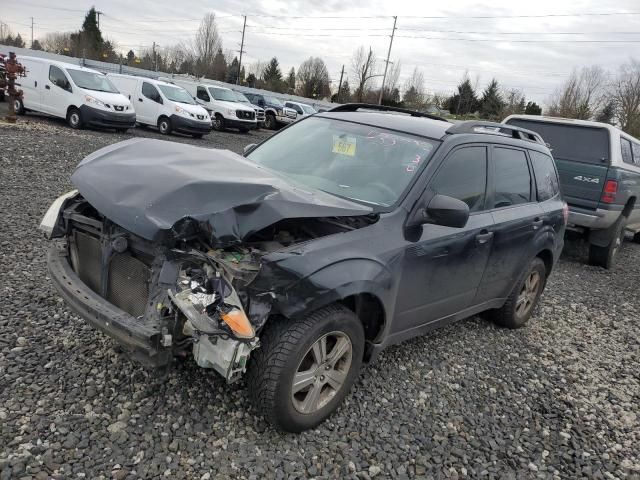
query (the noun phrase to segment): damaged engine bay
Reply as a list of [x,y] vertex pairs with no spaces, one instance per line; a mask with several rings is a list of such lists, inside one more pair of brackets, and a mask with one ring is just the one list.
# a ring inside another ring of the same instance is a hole
[[116,224],[97,211],[80,193],[66,200],[51,237],[57,238],[60,254],[68,257],[70,266],[84,284],[103,299],[132,316],[137,326],[144,329],[147,343],[153,345],[152,353],[141,351],[127,342],[122,346],[132,357],[154,367],[168,364],[173,355],[186,356],[191,352],[199,367],[214,369],[229,382],[236,381],[244,373],[251,351],[259,346],[259,333],[269,316],[278,314],[274,291],[251,288],[269,254],[299,248],[304,242],[325,236],[356,229],[377,221],[374,215],[285,219],[252,234],[243,240],[222,247],[211,244],[207,230],[201,224],[187,221],[181,223],[180,233],[164,236],[162,241],[145,239]]

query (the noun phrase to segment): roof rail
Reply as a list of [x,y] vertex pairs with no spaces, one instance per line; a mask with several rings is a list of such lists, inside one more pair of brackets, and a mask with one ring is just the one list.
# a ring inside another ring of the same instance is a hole
[[361,109],[366,110],[384,111],[401,113],[416,117],[422,117],[451,123],[449,121],[439,116],[402,108],[389,106],[363,103],[348,103],[346,104],[340,105],[329,110],[329,112],[355,112]]
[[505,136],[541,144],[546,145],[541,136],[536,132],[520,127],[494,122],[470,120],[457,123],[450,127],[445,133],[450,134],[477,133]]

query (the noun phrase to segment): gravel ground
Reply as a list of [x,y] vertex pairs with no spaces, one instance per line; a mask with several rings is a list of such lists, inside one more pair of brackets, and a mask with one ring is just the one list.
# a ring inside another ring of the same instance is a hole
[[[175,364],[168,373],[149,372],[117,354],[114,342],[90,328],[64,305],[47,278],[45,263],[46,242],[36,228],[50,201],[70,188],[69,176],[81,158],[98,148],[134,136],[160,137],[154,130],[138,130],[126,135],[94,131],[72,131],[58,121],[29,117],[29,123],[14,127],[0,126],[0,252],[0,479],[17,478],[279,478],[634,478],[640,478],[640,325],[640,245],[625,243],[617,269],[608,271],[584,265],[585,244],[570,241],[529,326],[516,332],[498,328],[477,317],[388,349],[377,362],[364,370],[345,406],[317,429],[298,435],[277,433],[252,411],[242,385],[228,386],[213,372],[200,369],[191,361]],[[171,140],[240,151],[245,144],[264,138],[269,133],[213,133],[201,141],[175,135]]]

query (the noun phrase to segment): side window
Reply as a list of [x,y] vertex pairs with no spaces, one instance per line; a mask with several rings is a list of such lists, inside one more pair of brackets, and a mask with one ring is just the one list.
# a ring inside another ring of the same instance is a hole
[[633,158],[635,165],[640,166],[640,143],[636,142],[632,142],[632,146]]
[[621,144],[621,152],[622,158],[624,163],[630,164],[634,164],[634,160],[633,158],[631,142],[624,138],[620,138]]
[[161,103],[161,99],[159,93],[156,88],[156,87],[149,83],[145,82],[143,82],[142,91],[143,96],[144,96],[158,103]]
[[438,172],[430,187],[435,193],[449,196],[464,201],[469,207],[470,212],[476,212],[484,209],[487,173],[487,152],[486,147],[474,146],[457,149],[446,158],[443,165]]
[[550,156],[539,152],[530,150],[529,152],[532,163],[534,173],[537,187],[537,193],[538,201],[544,201],[554,197],[559,193],[559,182],[553,160]]
[[529,202],[531,199],[531,178],[525,153],[520,150],[496,147],[493,151],[494,177],[494,203],[493,208],[500,208]]
[[49,79],[53,85],[68,91],[72,91],[71,86],[67,78],[64,73],[61,69],[57,67],[52,65],[49,70]]
[[210,101],[210,97],[205,88],[201,86],[198,86],[196,95],[198,99],[205,101]]

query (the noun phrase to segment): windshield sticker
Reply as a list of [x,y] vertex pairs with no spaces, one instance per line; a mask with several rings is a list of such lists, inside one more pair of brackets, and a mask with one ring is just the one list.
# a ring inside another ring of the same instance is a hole
[[343,136],[333,135],[333,147],[332,152],[344,155],[351,156],[355,156],[356,150],[356,138],[351,136]]

